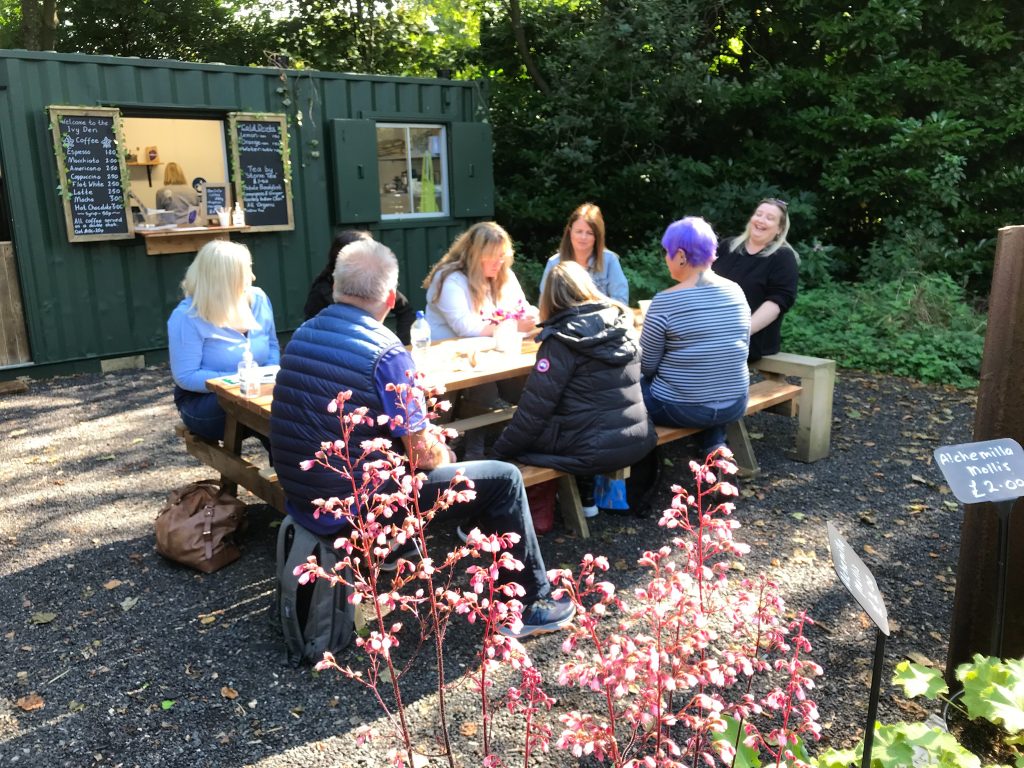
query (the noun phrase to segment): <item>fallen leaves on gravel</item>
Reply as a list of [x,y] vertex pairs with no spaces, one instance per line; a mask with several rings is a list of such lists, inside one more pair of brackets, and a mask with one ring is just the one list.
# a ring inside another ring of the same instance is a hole
[[41,625],[50,623],[57,618],[57,614],[50,612],[37,612],[32,614],[30,621],[33,624]]
[[44,699],[36,693],[31,693],[16,700],[16,705],[25,712],[30,712],[42,709],[45,705]]
[[220,693],[223,698],[230,700],[236,699],[239,695],[237,691],[229,686],[224,686],[220,689]]
[[103,587],[107,590],[112,590],[122,585],[123,582],[115,578],[103,584]]
[[460,726],[459,730],[461,735],[467,738],[471,738],[476,735],[478,728],[477,723],[470,721],[464,721]]
[[139,597],[129,597],[119,603],[119,604],[123,611],[127,612],[135,607],[139,601]]

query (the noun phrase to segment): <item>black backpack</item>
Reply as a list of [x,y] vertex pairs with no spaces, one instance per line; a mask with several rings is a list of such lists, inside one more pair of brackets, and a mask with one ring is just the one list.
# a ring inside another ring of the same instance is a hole
[[[353,639],[355,608],[348,600],[353,589],[341,585],[333,586],[324,579],[317,579],[312,584],[300,585],[293,571],[313,554],[324,569],[329,571],[339,562],[339,553],[332,547],[336,536],[319,536],[298,525],[291,516],[286,516],[280,527],[277,543],[277,583],[275,609],[284,637],[289,663],[294,666],[321,661],[325,650],[337,654],[350,644]],[[350,579],[351,571],[344,575]]]

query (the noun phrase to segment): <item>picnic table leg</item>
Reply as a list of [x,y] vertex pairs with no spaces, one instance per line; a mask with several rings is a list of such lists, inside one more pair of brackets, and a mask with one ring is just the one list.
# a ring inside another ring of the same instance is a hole
[[830,361],[832,365],[815,367],[800,379],[802,390],[798,405],[798,421],[797,440],[793,458],[803,462],[813,462],[829,456],[834,384],[835,380],[835,363]]
[[[226,451],[241,460],[241,451],[243,439],[243,428],[229,411],[226,415],[223,444]],[[222,472],[220,480],[222,489],[237,497],[238,489],[238,484]]]
[[559,500],[564,521],[573,533],[584,539],[589,538],[589,528],[582,510],[581,500],[574,476],[569,474],[559,477]]
[[756,477],[761,473],[743,418],[733,422],[729,423],[727,427],[727,439],[729,446],[733,453],[734,460],[738,467],[740,476],[751,478]]

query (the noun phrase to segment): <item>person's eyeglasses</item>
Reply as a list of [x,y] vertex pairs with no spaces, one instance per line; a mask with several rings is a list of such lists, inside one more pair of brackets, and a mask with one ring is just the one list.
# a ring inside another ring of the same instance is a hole
[[786,201],[776,198],[770,198],[765,201],[780,208],[781,210],[786,211],[788,208],[788,204]]

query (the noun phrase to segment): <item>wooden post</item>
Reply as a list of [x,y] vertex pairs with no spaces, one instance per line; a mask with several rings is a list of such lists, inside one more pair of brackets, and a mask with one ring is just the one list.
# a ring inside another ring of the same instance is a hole
[[[1000,228],[997,242],[973,439],[979,441],[1008,437],[1021,442],[1024,438],[1024,400],[1021,387],[1021,371],[1024,366],[1024,225]],[[974,653],[993,654],[992,633],[998,612],[996,603],[999,549],[999,519],[993,503],[966,506],[962,528],[946,677],[951,686],[955,684],[955,668],[970,659]],[[1001,645],[1004,657],[1017,658],[1024,654],[1024,570],[1018,566],[1024,559],[1024,503],[1018,500],[1010,517],[1008,562],[1014,564],[1007,572],[1005,622]]]

